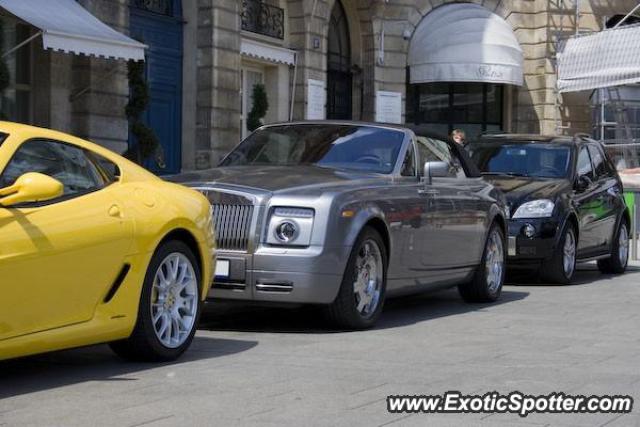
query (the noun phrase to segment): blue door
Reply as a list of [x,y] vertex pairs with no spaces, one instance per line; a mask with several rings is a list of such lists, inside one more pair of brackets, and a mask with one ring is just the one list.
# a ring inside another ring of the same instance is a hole
[[164,160],[160,165],[153,158],[144,164],[147,168],[158,174],[171,174],[180,172],[181,164],[182,100],[182,51],[183,47],[181,5],[179,0],[159,0],[151,2],[142,0],[132,0],[130,20],[130,30],[132,37],[150,46],[146,54],[146,76],[149,87],[150,100],[148,108],[143,117],[145,124],[153,129],[161,144]]

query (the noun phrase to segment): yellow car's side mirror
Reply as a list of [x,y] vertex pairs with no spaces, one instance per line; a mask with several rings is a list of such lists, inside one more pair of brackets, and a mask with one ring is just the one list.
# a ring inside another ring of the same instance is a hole
[[43,174],[34,172],[30,172],[24,174],[17,179],[13,185],[0,189],[0,206],[8,207],[17,204],[23,203],[45,201],[61,196],[63,193],[64,187],[62,183],[55,179]]

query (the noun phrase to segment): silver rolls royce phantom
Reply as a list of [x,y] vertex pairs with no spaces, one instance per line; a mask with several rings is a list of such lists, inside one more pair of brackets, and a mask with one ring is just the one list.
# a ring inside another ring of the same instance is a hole
[[371,327],[379,316],[386,297],[457,285],[464,300],[491,302],[499,297],[505,276],[505,220],[507,215],[503,197],[492,185],[484,181],[461,148],[437,138],[418,135],[406,128],[352,122],[302,122],[265,126],[254,132],[227,155],[216,169],[183,174],[173,179],[197,189],[206,195],[212,204],[218,244],[215,278],[209,293],[209,298],[276,302],[323,304],[329,317],[341,327],[355,329]]

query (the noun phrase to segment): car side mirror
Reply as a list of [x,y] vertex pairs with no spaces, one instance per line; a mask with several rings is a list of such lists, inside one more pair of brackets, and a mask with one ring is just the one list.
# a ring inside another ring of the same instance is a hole
[[52,199],[61,196],[64,190],[63,184],[57,180],[44,174],[34,172],[30,172],[24,174],[17,179],[13,185],[0,189],[0,206],[8,207],[22,203],[44,201]]
[[576,191],[581,192],[583,192],[587,189],[592,185],[592,181],[588,176],[584,175],[580,176],[579,176],[576,182],[575,187]]
[[423,177],[425,184],[430,185],[432,182],[432,178],[437,177],[449,177],[449,165],[447,162],[439,161],[432,161],[424,163]]

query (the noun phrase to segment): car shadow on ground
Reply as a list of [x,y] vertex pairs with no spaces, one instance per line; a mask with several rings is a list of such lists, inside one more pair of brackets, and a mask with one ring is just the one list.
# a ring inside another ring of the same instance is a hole
[[[209,305],[202,318],[199,328],[214,331],[258,332],[273,333],[305,333],[318,334],[347,332],[331,327],[320,308],[308,306],[296,307],[259,307],[244,305],[240,303],[231,303],[217,302]],[[526,298],[528,292],[509,290],[504,290],[499,301],[489,304],[470,304],[463,302],[454,288],[444,291],[408,296],[391,299],[386,302],[383,313],[374,329],[396,328],[447,316],[482,310],[488,310],[493,306],[517,301]]]
[[135,373],[164,366],[178,365],[182,363],[214,358],[244,352],[256,346],[256,341],[221,339],[196,336],[191,346],[183,356],[173,363],[136,363],[124,361],[111,352],[107,345],[99,345],[44,354],[0,362],[0,401],[4,398],[56,388],[63,386],[91,381],[103,382],[114,381],[138,381]]
[[[621,276],[616,275],[600,273],[595,262],[578,264],[572,283],[567,285],[548,283],[541,278],[537,271],[510,271],[506,279],[507,286],[539,286],[543,287],[570,286],[579,286],[590,285],[616,279]],[[625,274],[632,273],[640,273],[640,267],[636,266],[628,266]]]

